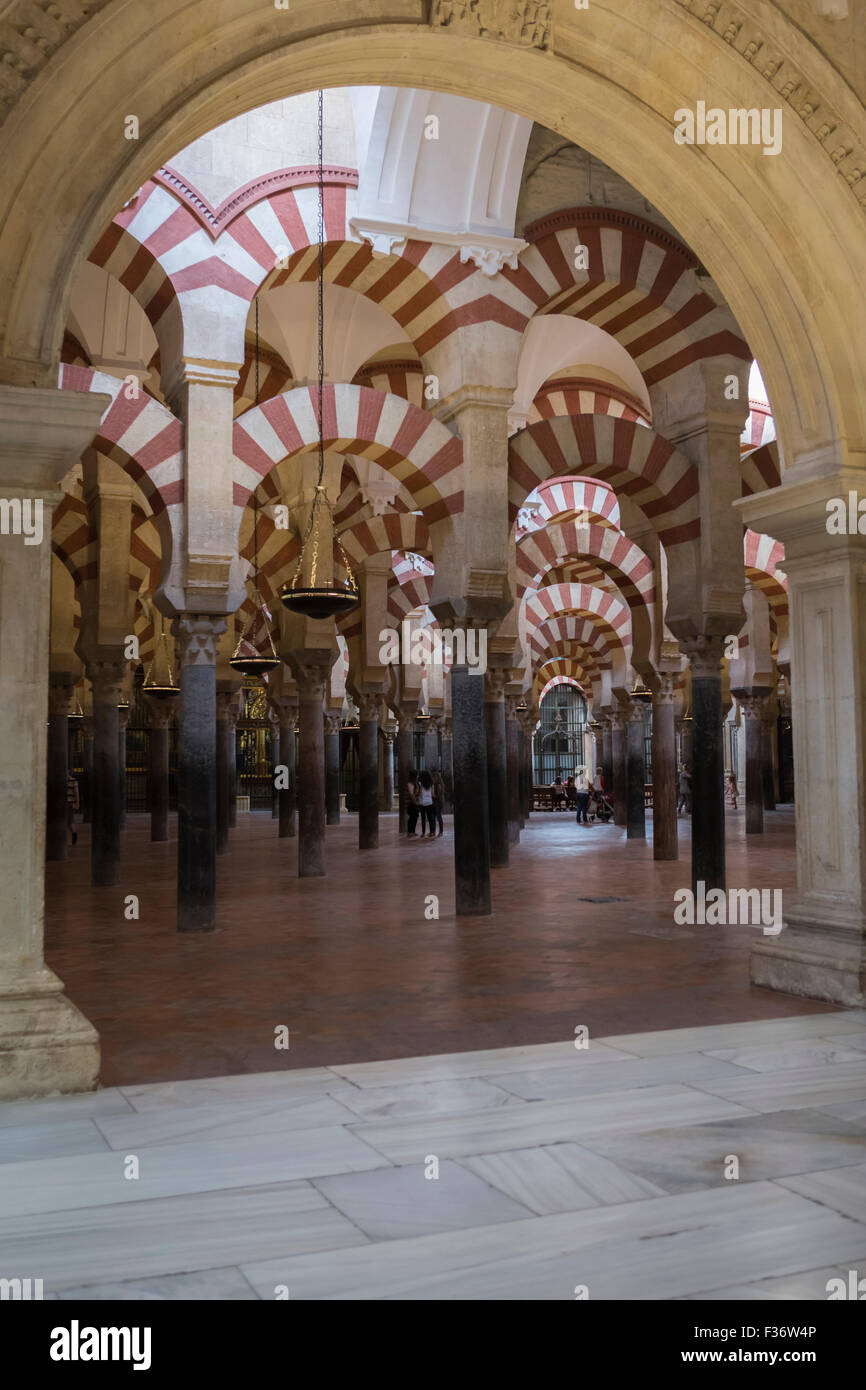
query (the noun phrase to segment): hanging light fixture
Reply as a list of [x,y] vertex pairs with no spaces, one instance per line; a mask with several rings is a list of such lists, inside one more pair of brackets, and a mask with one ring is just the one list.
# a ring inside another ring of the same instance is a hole
[[172,670],[167,639],[164,629],[162,614],[159,613],[159,635],[155,644],[153,656],[144,679],[142,690],[144,694],[159,700],[169,699],[180,694],[180,686],[176,683]]
[[[281,590],[281,601],[287,610],[315,619],[336,618],[351,610],[359,602],[360,594],[348,557],[340,540],[333,530],[333,513],[324,483],[323,397],[325,364],[324,357],[324,249],[323,92],[318,91],[318,167],[319,197],[318,220],[318,416],[319,426],[317,482],[296,568],[292,578]],[[332,553],[332,536],[347,575],[346,581],[339,585],[333,578],[324,583],[317,582],[320,562],[320,551],[324,545]],[[309,581],[305,586],[300,583],[303,569],[309,557]]]
[[652,693],[647,687],[640,676],[637,676],[633,688],[630,693],[630,699],[639,701],[648,704],[652,702]]
[[[233,669],[249,677],[259,677],[276,668],[279,662],[272,637],[269,612],[266,608],[259,589],[258,520],[259,506],[257,492],[253,491],[253,537],[254,553],[252,583],[253,610],[230,659],[229,664]],[[255,406],[259,404],[260,389],[259,380],[260,355],[259,344],[259,302],[256,296],[255,305]],[[256,639],[263,625],[265,633],[264,652]]]

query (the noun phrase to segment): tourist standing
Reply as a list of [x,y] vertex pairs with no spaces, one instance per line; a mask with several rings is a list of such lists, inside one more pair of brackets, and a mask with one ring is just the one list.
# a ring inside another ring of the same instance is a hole
[[578,824],[589,825],[588,808],[591,786],[586,767],[582,766],[577,769],[575,780],[576,798],[576,819]]
[[432,813],[434,824],[438,824],[437,838],[442,836],[444,828],[442,811],[444,803],[445,790],[443,776],[437,771],[432,774],[432,792],[433,796]]
[[420,811],[420,789],[415,769],[410,771],[406,786],[407,800],[407,838],[416,836],[416,828]]
[[433,837],[435,833],[433,821],[433,780],[430,771],[424,768],[418,776],[421,819],[421,833],[422,837],[429,831],[429,836]]

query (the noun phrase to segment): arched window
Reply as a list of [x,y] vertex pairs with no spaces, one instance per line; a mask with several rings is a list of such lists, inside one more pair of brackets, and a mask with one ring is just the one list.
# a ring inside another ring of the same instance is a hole
[[558,776],[563,780],[572,775],[577,767],[585,764],[585,756],[587,721],[587,707],[584,698],[576,686],[564,683],[553,687],[542,699],[540,707],[540,723],[534,737],[534,780],[541,785],[550,784]]

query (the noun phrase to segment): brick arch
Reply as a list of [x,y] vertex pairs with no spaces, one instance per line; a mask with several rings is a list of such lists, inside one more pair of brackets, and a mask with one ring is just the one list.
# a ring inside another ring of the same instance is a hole
[[86,368],[64,364],[60,366],[59,385],[64,389],[110,395],[112,400],[95,433],[91,446],[119,465],[138,486],[151,508],[153,523],[158,533],[166,572],[171,559],[174,531],[180,527],[183,498],[184,438],[182,424],[169,410],[144,392],[140,392],[137,399],[126,399],[124,381]]
[[580,526],[569,522],[562,525],[553,525],[525,535],[517,544],[517,594],[519,599],[529,587],[537,588],[540,578],[559,565],[561,556],[593,559],[595,568],[615,582],[631,613],[631,637],[634,663],[643,664],[651,659],[656,597],[653,564],[643,551],[619,530],[595,524]]
[[544,695],[558,684],[570,684],[576,687],[588,704],[592,698],[592,684],[591,677],[580,663],[571,659],[559,657],[544,663],[535,674],[533,680],[533,690],[535,703],[539,708]]
[[95,576],[96,566],[94,547],[96,537],[85,501],[73,494],[65,493],[52,515],[51,538],[52,550],[71,575],[77,589],[84,581]]
[[741,495],[745,496],[779,486],[781,482],[781,475],[777,441],[773,440],[742,455],[740,459],[740,469],[742,489]]
[[359,521],[340,531],[340,539],[351,561],[358,562],[365,558],[386,552],[409,551],[420,554],[428,554],[431,549],[430,533],[424,518],[410,513],[399,513],[393,512]]
[[552,619],[572,616],[589,619],[601,629],[608,629],[615,640],[610,645],[614,670],[614,683],[624,685],[627,677],[627,665],[631,651],[630,636],[631,628],[630,611],[622,599],[606,591],[582,584],[564,584],[527,592],[520,608],[520,632],[527,646],[535,629]]
[[637,422],[649,423],[648,413],[638,400],[616,385],[585,378],[551,378],[541,386],[536,394],[529,412],[527,423],[534,423],[541,419],[570,414],[606,414]]
[[509,445],[509,505],[511,517],[515,516],[525,497],[550,477],[573,473],[588,474],[608,483],[614,490],[630,497],[647,515],[664,544],[671,550],[700,536],[699,480],[697,470],[674,446],[653,431],[634,422],[603,416],[582,415],[558,417],[531,425],[513,436]]
[[780,567],[784,560],[784,546],[770,536],[747,529],[744,535],[744,561],[747,577],[765,593],[770,605],[772,618],[776,619],[788,615],[788,578]]
[[[326,448],[332,452],[365,456],[393,474],[408,491],[430,528],[462,510],[462,442],[435,418],[400,398],[350,384],[327,384],[324,389],[322,430]],[[314,452],[318,448],[319,430],[317,388],[292,389],[244,413],[234,421],[234,496],[236,512],[245,506],[252,491],[275,466],[287,458]]]
[[549,691],[554,688],[561,685],[568,684],[573,686],[586,698],[578,680],[574,676],[566,675],[558,675],[550,678],[541,690],[537,697],[539,705]]
[[570,520],[574,514],[589,513],[602,524],[620,525],[620,511],[615,492],[599,483],[589,479],[567,477],[551,479],[537,488],[538,512],[529,519],[531,524],[521,527],[519,513],[515,526],[515,537],[528,534],[558,517]]
[[599,670],[614,670],[615,663],[623,671],[627,663],[626,653],[621,640],[611,626],[596,615],[573,613],[566,616],[551,617],[533,629],[529,636],[530,652],[536,664],[552,655],[569,655],[575,645],[592,653],[592,660]]
[[[719,305],[700,285],[698,259],[673,236],[646,219],[617,209],[585,207],[560,210],[526,227],[523,234],[530,245],[521,253],[517,270],[506,269],[501,273],[510,288],[509,303],[528,318],[541,314],[568,314],[599,326],[614,337],[631,355],[649,387],[703,358],[728,355],[751,363],[752,355],[729,308]],[[575,270],[574,249],[578,242],[588,249],[589,271]]]

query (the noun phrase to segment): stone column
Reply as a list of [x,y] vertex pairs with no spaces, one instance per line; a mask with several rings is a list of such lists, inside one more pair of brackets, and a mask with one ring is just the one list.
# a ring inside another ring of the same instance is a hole
[[432,773],[437,767],[439,763],[439,734],[435,719],[431,717],[426,727],[424,735],[424,767]]
[[762,773],[763,807],[764,811],[774,811],[776,807],[776,763],[775,748],[777,733],[778,706],[775,697],[771,694],[763,701],[761,726],[762,734]]
[[611,713],[612,786],[614,810],[614,825],[627,826],[628,821],[627,808],[628,801],[627,792],[628,783],[627,776],[626,711],[618,710]]
[[272,819],[279,819],[279,791],[276,784],[276,769],[283,761],[282,757],[279,715],[278,711],[270,710],[269,719],[271,727],[271,783],[272,787],[271,812]]
[[120,831],[119,710],[126,670],[126,663],[117,659],[95,658],[87,664],[87,675],[92,685],[94,734],[92,793],[91,880],[93,886],[112,886],[118,882],[120,871]]
[[99,1044],[95,1030],[63,994],[62,982],[45,966],[43,952],[45,829],[51,544],[51,514],[62,497],[56,487],[90,442],[110,398],[56,390],[0,386],[0,494],[31,532],[13,527],[0,534],[0,614],[2,618],[2,651],[0,655],[0,761],[0,871],[4,887],[0,917],[0,1099],[93,1089],[99,1074]]
[[764,829],[763,817],[764,809],[764,790],[763,786],[764,756],[762,725],[762,717],[765,696],[770,692],[763,689],[750,688],[732,691],[738,700],[745,729],[746,781],[745,793],[746,811],[746,834],[762,834]]
[[603,721],[602,742],[602,762],[605,791],[608,798],[612,798],[613,780],[612,722],[608,718]]
[[490,883],[490,855],[485,708],[485,677],[471,672],[467,666],[453,666],[451,672],[454,837],[456,908],[458,916],[488,915],[491,910]]
[[678,859],[677,801],[678,797],[676,752],[675,693],[678,676],[662,673],[658,678],[658,687],[653,696],[652,766],[653,790],[653,857],[655,861],[672,861]]
[[128,704],[123,699],[118,709],[118,730],[119,818],[120,830],[126,826],[126,772],[127,750],[127,732],[130,709]]
[[[330,662],[326,664],[293,664],[293,671],[299,692],[298,867],[298,877],[324,876],[326,871],[325,860],[325,742],[323,705],[330,676]],[[339,772],[339,753],[336,766]]]
[[281,704],[280,743],[282,764],[286,767],[288,785],[279,791],[279,838],[296,838],[296,740],[294,710]]
[[645,786],[646,778],[644,701],[631,699],[627,720],[626,743],[627,809],[627,839],[646,839],[645,808]]
[[146,698],[149,715],[149,776],[151,821],[150,838],[152,842],[168,842],[170,749],[170,728],[173,711],[168,701]]
[[229,830],[236,828],[237,824],[238,777],[237,756],[237,723],[241,713],[235,706],[231,718],[231,734],[227,750],[228,762],[229,794]]
[[82,822],[88,824],[92,823],[93,791],[93,748],[94,742],[93,719],[92,715],[84,715],[82,720],[83,786],[83,807]]
[[526,742],[526,734],[519,715],[515,715],[517,722],[517,749],[518,771],[518,823],[520,831],[525,827],[526,819],[527,791]]
[[452,720],[448,717],[444,717],[441,722],[441,751],[442,775],[445,792],[443,807],[443,814],[450,811],[452,807],[453,779],[453,766]]
[[506,734],[507,792],[507,834],[509,846],[519,843],[521,823],[520,804],[521,806],[520,781],[521,767],[519,745],[519,729],[516,709],[517,697],[512,695],[505,697]]
[[690,713],[676,722],[681,734],[681,761],[683,765],[693,769],[693,742],[694,720]]
[[503,867],[509,863],[507,754],[506,749],[506,722],[504,692],[509,672],[504,668],[489,668],[485,677],[484,707],[486,738],[490,867]]
[[534,768],[533,743],[535,728],[537,721],[535,713],[528,708],[521,716],[520,722],[524,738],[524,774],[525,800],[523,809],[524,823],[529,821],[533,807]]
[[359,795],[358,814],[359,850],[378,848],[378,734],[379,698],[377,694],[362,694],[358,695],[359,721]]
[[680,642],[690,660],[691,675],[693,731],[692,758],[692,889],[697,893],[697,884],[703,882],[708,893],[711,889],[725,889],[724,757],[723,753],[721,672],[722,638],[701,636],[692,641]]
[[397,738],[398,784],[399,792],[399,834],[406,833],[408,824],[407,813],[408,802],[406,789],[410,771],[413,766],[413,738],[415,710],[402,708],[399,711],[399,720]]
[[69,681],[51,681],[48,706],[49,711],[47,767],[46,861],[65,861],[68,855],[67,784],[69,768]]
[[233,747],[235,729],[232,710],[236,698],[234,691],[217,691],[216,700],[216,855],[223,854],[228,850],[229,842],[231,787],[234,768]]
[[177,797],[178,805],[178,833],[177,930],[187,932],[213,931],[215,927],[216,851],[216,660],[218,640],[227,623],[223,616],[185,614],[174,620],[173,627],[181,686],[178,744]]
[[380,810],[390,813],[393,809],[394,787],[394,767],[393,762],[394,738],[391,726],[389,725],[390,713],[384,699],[380,699],[379,714],[379,721],[382,734],[379,744],[381,798]]
[[324,751],[326,818],[327,825],[340,825],[341,726],[340,714],[324,714]]

